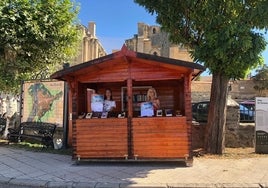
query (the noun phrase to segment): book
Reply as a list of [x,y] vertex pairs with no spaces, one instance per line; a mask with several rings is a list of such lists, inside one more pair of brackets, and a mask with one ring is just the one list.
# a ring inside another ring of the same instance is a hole
[[94,112],[102,112],[103,110],[104,96],[102,95],[96,94],[92,94],[91,101],[91,110]]
[[150,117],[154,116],[154,114],[153,103],[151,102],[145,102],[141,103],[140,112],[141,110],[141,117]]
[[107,118],[108,114],[108,112],[102,112],[101,118]]

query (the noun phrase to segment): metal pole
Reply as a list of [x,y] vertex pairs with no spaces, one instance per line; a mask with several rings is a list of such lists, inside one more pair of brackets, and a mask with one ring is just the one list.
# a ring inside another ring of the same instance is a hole
[[[63,121],[63,148],[66,149],[68,145],[67,142],[68,144],[68,86],[66,82],[64,82],[64,104]],[[63,68],[65,69],[69,67],[69,63],[64,63]]]
[[69,137],[67,136],[68,134],[68,119],[67,121],[68,117],[68,86],[66,82],[64,82],[64,106],[63,121],[63,148],[65,148],[66,150],[68,141],[67,139]]

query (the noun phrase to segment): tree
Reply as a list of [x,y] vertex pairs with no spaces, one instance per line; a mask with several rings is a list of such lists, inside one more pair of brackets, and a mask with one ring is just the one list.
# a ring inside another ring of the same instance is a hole
[[254,84],[255,82],[254,89],[258,91],[260,96],[262,96],[262,92],[267,89],[268,89],[268,66],[266,65],[265,65],[260,68],[256,70],[256,75],[252,77]]
[[156,14],[156,20],[161,26],[163,30],[169,33],[171,41],[175,43],[182,43],[192,49],[190,53],[195,61],[203,64],[209,69],[212,74],[212,81],[209,114],[205,138],[205,148],[208,153],[217,154],[222,154],[224,147],[224,135],[226,119],[226,110],[228,83],[230,79],[239,79],[244,77],[249,70],[263,63],[260,53],[265,49],[266,43],[264,38],[260,31],[262,29],[267,29],[268,23],[268,0],[240,0],[235,1],[221,0],[149,0],[135,0],[133,1],[146,8],[149,13]]
[[76,45],[80,35],[76,27],[77,23],[76,24],[78,10],[78,6],[71,0],[39,0],[35,1],[29,0],[2,0],[0,3],[0,91],[9,92],[13,92],[18,91],[19,85],[22,80],[30,79],[37,74],[46,73],[47,78],[52,71],[55,71],[55,67],[67,60],[73,55],[75,55],[74,46]]

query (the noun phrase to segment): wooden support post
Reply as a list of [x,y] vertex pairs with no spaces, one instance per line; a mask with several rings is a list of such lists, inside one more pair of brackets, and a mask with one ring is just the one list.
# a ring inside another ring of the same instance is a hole
[[132,100],[133,93],[132,88],[133,90],[132,85],[132,80],[130,77],[127,81],[127,91],[128,107],[128,120],[127,124],[128,128],[128,156],[131,157],[133,156],[133,134],[132,129],[133,131],[132,125],[133,109],[133,98]]

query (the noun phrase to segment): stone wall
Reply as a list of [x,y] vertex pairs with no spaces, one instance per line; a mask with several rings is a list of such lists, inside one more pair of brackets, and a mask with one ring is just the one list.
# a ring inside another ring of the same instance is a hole
[[225,146],[228,147],[236,147],[234,148],[243,147],[253,147],[254,140],[255,124],[256,123],[240,123],[240,109],[238,103],[237,103],[233,100],[228,100],[227,111],[225,138]]
[[[262,91],[262,93],[260,93],[254,89],[255,83],[251,80],[239,80],[235,81],[231,81],[229,84],[230,89],[229,94],[231,98],[237,101],[241,101],[246,100],[253,99],[256,97],[264,97],[268,96],[268,90]],[[211,99],[210,98],[211,84],[211,78],[207,77],[202,78],[202,76],[200,81],[193,81],[191,86],[192,96],[192,101],[194,102],[198,102]]]
[[258,92],[254,89],[254,85],[255,85],[253,81],[251,80],[239,80],[231,82],[230,83],[230,94],[232,97],[234,99],[238,101],[252,99],[258,96]]
[[[225,147],[237,148],[244,147],[254,147],[255,123],[240,123],[237,129],[230,129],[226,128],[225,135]],[[204,137],[206,124],[202,123],[200,124],[193,124],[192,127],[192,145],[194,150],[196,149],[203,148],[204,144]]]
[[207,101],[210,100],[211,83],[212,82],[202,81],[193,81],[191,85],[191,95],[193,104],[195,102]]
[[228,129],[226,130],[225,141],[225,146],[228,147],[238,148],[239,147],[254,147],[254,142],[255,128],[255,124],[253,123],[241,123],[237,129]]
[[229,96],[227,101],[226,124],[226,129],[233,130],[234,130],[238,129],[240,120],[240,111],[239,104],[230,97],[232,96]]

